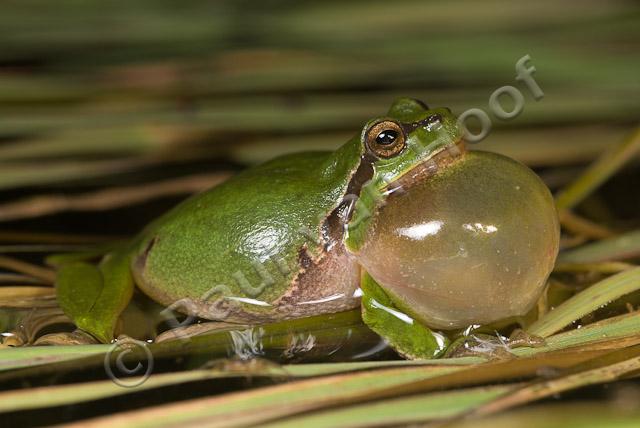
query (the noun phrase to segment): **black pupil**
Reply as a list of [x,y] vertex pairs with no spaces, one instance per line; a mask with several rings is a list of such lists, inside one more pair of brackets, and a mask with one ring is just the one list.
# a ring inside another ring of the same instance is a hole
[[378,134],[376,138],[376,143],[382,145],[389,145],[394,143],[398,136],[398,135],[397,131],[393,130],[385,130]]

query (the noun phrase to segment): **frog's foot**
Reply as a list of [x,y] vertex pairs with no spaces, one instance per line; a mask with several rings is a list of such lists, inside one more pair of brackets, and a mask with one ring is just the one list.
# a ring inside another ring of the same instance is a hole
[[389,297],[367,272],[362,273],[361,287],[363,292],[362,301],[362,316],[365,323],[374,331],[381,336],[402,356],[409,359],[430,359],[440,356],[448,345],[448,340],[445,336],[432,331],[412,317],[397,309],[394,303]]
[[516,356],[510,350],[520,347],[540,347],[546,344],[545,340],[539,336],[531,335],[520,329],[515,329],[508,339],[499,335],[496,331],[496,335],[477,333],[466,335],[459,338],[449,347],[445,356],[449,357],[478,356],[493,359],[511,359]]
[[530,334],[525,331],[521,329],[516,329],[511,334],[508,341],[510,348],[523,347],[533,347],[533,348],[545,346],[546,342],[544,338],[539,336]]
[[511,353],[509,344],[505,338],[499,336],[495,336],[484,334],[470,334],[472,335],[460,337],[452,344],[446,354],[447,357],[465,357],[470,356],[486,358],[493,360],[509,360],[515,358],[515,355]]

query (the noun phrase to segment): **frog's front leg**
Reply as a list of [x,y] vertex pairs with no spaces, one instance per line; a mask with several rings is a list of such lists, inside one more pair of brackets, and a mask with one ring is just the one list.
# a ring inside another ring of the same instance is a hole
[[404,357],[412,359],[428,359],[440,356],[445,350],[448,344],[447,338],[423,325],[416,319],[398,308],[392,300],[371,276],[363,270],[361,279],[362,299],[361,303],[362,317],[365,323],[378,334],[386,339],[391,346]]

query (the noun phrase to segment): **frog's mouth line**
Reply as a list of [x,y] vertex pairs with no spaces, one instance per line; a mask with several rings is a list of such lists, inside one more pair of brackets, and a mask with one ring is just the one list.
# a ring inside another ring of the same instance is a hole
[[408,189],[434,175],[446,167],[460,160],[466,151],[465,143],[460,139],[458,142],[450,144],[444,147],[406,172],[393,182],[389,184],[382,189],[385,195]]
[[[466,151],[464,141],[460,140],[442,148],[406,172],[396,180],[380,189],[385,196],[398,191],[405,190],[435,174],[443,168],[459,160]],[[341,238],[347,224],[351,221],[351,217],[354,211],[355,203],[353,199],[343,198],[340,204],[327,216],[323,229],[323,237],[330,242],[334,242]],[[359,166],[351,178],[345,195],[359,195],[362,188],[373,176],[373,165],[374,159],[368,158],[370,154],[365,153]]]

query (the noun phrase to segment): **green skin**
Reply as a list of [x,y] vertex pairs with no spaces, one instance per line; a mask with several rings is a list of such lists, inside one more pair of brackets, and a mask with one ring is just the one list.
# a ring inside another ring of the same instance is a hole
[[[222,184],[187,200],[149,225],[129,244],[106,255],[97,266],[88,261],[59,259],[57,285],[60,305],[79,327],[106,343],[112,340],[118,317],[131,298],[135,286],[157,302],[200,317],[245,323],[260,323],[340,311],[358,307],[361,301],[355,292],[362,284],[364,321],[407,356],[432,357],[442,350],[443,342],[424,325],[409,325],[371,306],[372,302],[394,308],[394,303],[350,255],[356,254],[366,240],[371,215],[385,199],[385,189],[436,153],[461,140],[455,117],[445,108],[429,109],[417,100],[403,98],[395,101],[386,116],[367,122],[362,132],[334,152],[317,152],[286,155],[245,171]],[[389,158],[373,157],[365,141],[365,134],[371,125],[384,118],[393,119],[407,130],[404,150]],[[440,129],[432,130],[424,124],[436,114],[440,116]],[[348,201],[355,202],[347,213]]]

